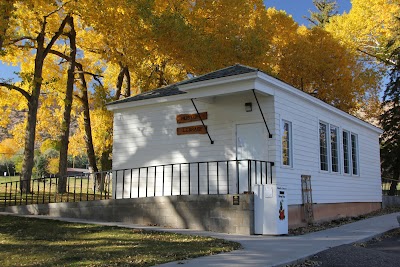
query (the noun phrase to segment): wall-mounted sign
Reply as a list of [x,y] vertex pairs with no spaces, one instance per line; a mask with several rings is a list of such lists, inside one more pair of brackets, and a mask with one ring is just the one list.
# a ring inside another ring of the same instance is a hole
[[[200,119],[205,120],[209,117],[208,116],[207,112],[203,112],[198,115],[199,114],[178,114],[176,117],[177,124],[178,123],[186,123],[195,121],[199,121]],[[200,118],[199,116],[200,114]]]
[[233,196],[233,205],[240,205],[240,197],[238,196]]
[[206,134],[207,132],[207,126],[199,125],[197,125],[195,126],[181,127],[177,128],[177,135],[198,134]]

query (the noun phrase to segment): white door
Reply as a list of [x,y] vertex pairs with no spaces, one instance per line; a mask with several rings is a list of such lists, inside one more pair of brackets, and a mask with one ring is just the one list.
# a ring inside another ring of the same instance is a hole
[[235,182],[238,183],[239,193],[243,193],[245,191],[252,191],[249,187],[249,179],[250,181],[250,186],[255,183],[259,184],[265,181],[265,168],[266,164],[259,161],[268,161],[268,134],[264,123],[251,123],[249,124],[240,124],[236,125],[236,146],[237,160],[239,161],[238,168],[239,179]]

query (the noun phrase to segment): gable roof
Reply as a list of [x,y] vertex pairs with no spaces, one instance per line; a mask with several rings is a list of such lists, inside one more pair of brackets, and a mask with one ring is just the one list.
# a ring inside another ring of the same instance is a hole
[[160,88],[130,97],[111,102],[106,105],[111,105],[130,102],[150,99],[155,98],[170,96],[174,95],[185,94],[186,92],[179,90],[178,86],[183,85],[215,79],[232,76],[254,72],[258,72],[258,69],[238,64],[232,66],[189,79],[164,87]]

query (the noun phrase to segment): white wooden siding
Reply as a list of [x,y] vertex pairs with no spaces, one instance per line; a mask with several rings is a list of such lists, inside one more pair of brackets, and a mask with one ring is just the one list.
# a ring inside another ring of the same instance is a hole
[[[289,204],[302,204],[301,187],[301,174],[311,175],[313,198],[314,203],[366,202],[381,202],[380,176],[379,137],[378,133],[373,131],[368,128],[353,122],[344,117],[333,114],[326,109],[312,104],[289,93],[280,90],[276,90],[275,97],[275,107],[276,115],[279,120],[283,119],[292,122],[293,150],[293,167],[289,168],[281,165],[281,154],[276,159],[276,170],[279,183],[286,184],[288,188]],[[339,127],[340,169],[339,173],[324,172],[320,170],[319,135],[319,124],[320,120],[338,127]],[[359,165],[360,175],[356,176],[343,174],[343,166],[342,131],[347,130],[358,135],[359,155]],[[277,142],[278,150],[281,153],[281,148],[281,144]]]

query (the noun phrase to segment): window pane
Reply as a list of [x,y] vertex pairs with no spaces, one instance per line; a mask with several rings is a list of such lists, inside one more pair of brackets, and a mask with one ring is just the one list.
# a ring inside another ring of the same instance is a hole
[[290,137],[291,139],[291,126],[289,122],[284,122],[283,124],[282,143],[282,159],[283,165],[291,166],[291,153],[290,148],[291,142]]
[[327,125],[322,123],[320,123],[320,127],[319,131],[320,137],[320,158],[321,170],[329,171],[328,170],[328,153],[327,147],[328,149],[327,142]]
[[332,127],[332,125],[330,129],[331,147],[331,162],[332,172],[338,172],[339,170],[339,166],[338,147],[338,131],[337,127]]
[[351,136],[351,144],[352,162],[352,172],[354,175],[358,175],[358,165],[357,148],[357,136],[353,134]]
[[348,144],[349,140],[349,133],[344,131],[343,132],[343,157],[344,169],[344,173],[348,174],[350,173],[349,158],[349,148]]

